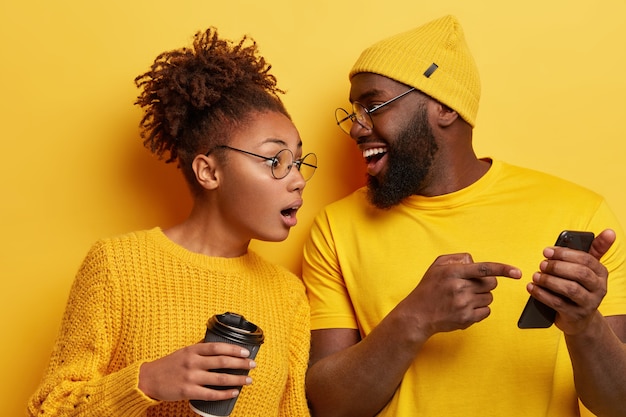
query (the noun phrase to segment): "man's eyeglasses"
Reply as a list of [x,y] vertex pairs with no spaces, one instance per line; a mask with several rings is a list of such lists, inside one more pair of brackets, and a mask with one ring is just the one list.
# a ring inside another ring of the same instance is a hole
[[317,158],[314,153],[310,153],[301,158],[296,160],[292,152],[288,149],[282,149],[274,157],[268,157],[257,154],[225,145],[219,145],[208,151],[205,155],[209,155],[215,148],[223,148],[239,152],[260,158],[261,158],[267,161],[267,165],[271,168],[271,174],[276,179],[281,179],[286,177],[294,165],[301,174],[306,182],[313,176],[313,175],[317,167]]
[[338,125],[345,133],[349,135],[355,121],[362,127],[368,130],[373,130],[373,122],[371,114],[389,104],[417,89],[413,87],[408,90],[393,98],[385,102],[368,109],[360,103],[355,101],[352,105],[353,112],[351,113],[342,108],[337,108],[335,112],[335,117]]

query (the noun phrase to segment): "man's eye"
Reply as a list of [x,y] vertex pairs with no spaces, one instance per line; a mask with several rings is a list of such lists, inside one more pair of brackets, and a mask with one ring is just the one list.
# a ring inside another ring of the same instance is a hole
[[384,104],[384,102],[374,102],[376,103],[369,104],[368,107],[368,111],[370,111],[377,108],[381,106],[381,104]]
[[365,108],[365,109],[368,113],[374,110],[378,107],[378,104],[369,104],[363,107]]

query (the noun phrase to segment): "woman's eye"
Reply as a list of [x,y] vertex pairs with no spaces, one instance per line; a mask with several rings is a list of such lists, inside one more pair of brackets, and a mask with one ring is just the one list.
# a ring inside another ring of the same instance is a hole
[[269,159],[268,158],[267,163],[270,167],[275,168],[279,166],[280,164],[280,163],[279,159],[274,157],[274,158]]

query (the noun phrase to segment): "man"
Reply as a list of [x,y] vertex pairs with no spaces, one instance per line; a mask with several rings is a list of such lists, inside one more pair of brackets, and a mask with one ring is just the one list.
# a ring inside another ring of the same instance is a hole
[[[458,21],[450,15],[375,44],[363,52],[350,72],[352,111],[337,110],[337,122],[355,141],[367,162],[368,186],[327,207],[316,219],[304,251],[303,275],[312,307],[312,348],[306,388],[314,416],[577,416],[588,412],[582,404],[600,416],[626,415],[626,255],[621,228],[604,200],[593,192],[551,176],[475,155],[472,140],[480,93],[479,75]],[[520,329],[516,324],[530,294],[557,311],[555,325],[540,329]],[[564,229],[592,231],[597,234],[589,253],[550,245]]]

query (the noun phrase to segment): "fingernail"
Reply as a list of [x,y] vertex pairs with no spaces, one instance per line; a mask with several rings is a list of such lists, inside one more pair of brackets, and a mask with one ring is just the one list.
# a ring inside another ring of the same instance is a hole
[[255,368],[257,364],[256,363],[255,361],[250,361],[249,365],[251,369],[252,368]]
[[252,383],[252,379],[251,377],[247,377],[246,380],[246,385],[250,385]]
[[241,349],[241,355],[245,357],[248,357],[250,354],[250,352],[246,349]]
[[538,272],[537,272],[533,274],[532,278],[533,282],[538,282],[541,274]]
[[239,391],[237,390],[235,390],[231,392],[232,396],[233,397],[237,397],[239,395]]

